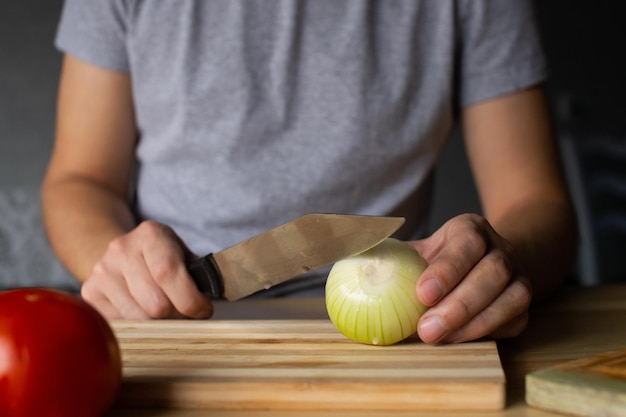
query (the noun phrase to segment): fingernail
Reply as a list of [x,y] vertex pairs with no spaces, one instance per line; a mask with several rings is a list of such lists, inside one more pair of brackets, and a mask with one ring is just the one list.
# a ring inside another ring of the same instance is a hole
[[430,316],[420,321],[419,326],[418,332],[420,337],[426,342],[433,343],[438,341],[445,334],[445,329],[441,320],[438,316]]
[[433,278],[431,278],[421,284],[420,287],[421,298],[424,303],[428,305],[431,305],[435,303],[439,300],[443,293],[443,289],[438,280]]

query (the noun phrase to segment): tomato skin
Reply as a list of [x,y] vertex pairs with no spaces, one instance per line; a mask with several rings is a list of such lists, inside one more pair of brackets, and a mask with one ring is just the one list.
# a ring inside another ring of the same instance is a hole
[[121,353],[115,335],[106,321],[96,310],[81,299],[71,294],[49,289],[35,288],[11,290],[0,292],[0,417],[99,417],[113,404],[121,385],[122,373]]

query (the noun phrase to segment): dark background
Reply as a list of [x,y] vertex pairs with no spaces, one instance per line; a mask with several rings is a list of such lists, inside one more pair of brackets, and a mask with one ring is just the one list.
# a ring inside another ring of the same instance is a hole
[[[537,0],[536,5],[539,26],[550,69],[548,88],[557,132],[563,152],[563,161],[581,222],[581,242],[579,259],[572,273],[572,281],[589,285],[598,282],[626,281],[626,109],[624,104],[626,69],[626,34],[622,0]],[[52,147],[56,89],[61,57],[52,44],[61,7],[62,0],[21,0],[0,2],[0,287],[32,285],[52,285],[71,288],[76,286],[51,255],[43,235],[38,207],[38,188]],[[450,143],[437,170],[437,190],[431,225],[432,230],[452,216],[464,212],[481,212],[469,172],[461,139],[456,135]]]

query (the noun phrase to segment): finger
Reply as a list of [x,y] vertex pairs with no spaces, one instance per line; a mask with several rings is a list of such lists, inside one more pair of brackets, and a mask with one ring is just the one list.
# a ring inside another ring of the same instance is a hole
[[103,316],[108,319],[121,319],[122,317],[120,313],[114,308],[107,298],[100,293],[95,294],[90,285],[88,280],[81,288],[81,296],[83,299],[85,301],[99,312]]
[[465,325],[501,295],[512,276],[512,267],[505,252],[499,249],[494,249],[480,260],[457,287],[435,306],[426,313],[420,322],[418,331],[423,340],[429,343],[435,343],[447,337],[456,330]]
[[416,290],[418,297],[422,303],[428,306],[433,306],[452,291],[487,252],[487,223],[474,216],[459,216],[448,223],[432,237],[433,246],[439,247],[435,253],[430,253],[432,259],[425,258],[430,263],[419,279]]
[[143,309],[130,294],[127,287],[124,286],[123,291],[121,288],[116,290],[114,288],[115,293],[110,297],[108,299],[113,307],[118,311],[123,319],[140,320],[147,320],[151,318],[148,313],[143,310]]
[[165,293],[154,280],[143,256],[133,258],[131,263],[124,268],[125,273],[128,278],[127,283],[130,294],[136,301],[139,306],[147,313],[150,318],[169,318],[174,316],[177,311]]
[[119,320],[124,318],[113,306],[108,299],[104,298],[97,302],[97,304],[92,304],[96,310],[108,320]]
[[160,287],[171,303],[175,310],[187,317],[202,319],[209,318],[213,313],[213,307],[208,297],[200,292],[188,273],[184,261],[184,253],[180,247],[175,250],[149,252],[146,256],[146,263],[148,266],[150,274],[153,278],[156,284]]
[[495,339],[508,338],[517,336],[523,332],[526,328],[528,324],[529,320],[529,311],[524,311],[523,313],[516,317],[508,323],[488,335],[490,337]]
[[151,319],[149,305],[145,300],[153,291],[142,291],[147,288],[141,284],[152,281],[142,270],[141,249],[134,242],[142,242],[144,239],[136,239],[137,230],[145,230],[146,226],[111,241],[104,255],[94,267],[91,274],[83,287],[83,291],[89,296],[98,298],[100,303],[107,306],[109,310],[114,309],[121,318],[134,319]]
[[191,318],[203,319],[210,318],[213,314],[213,307],[209,297],[200,292],[183,266],[174,267],[165,263],[159,263],[150,267],[155,280],[163,290],[176,310],[186,317]]
[[81,289],[81,294],[85,300],[104,313],[108,317],[119,319],[148,319],[149,317],[135,301],[129,293],[128,289],[123,279],[117,274],[113,275],[104,273],[105,268],[101,263],[97,263],[92,274],[83,285]]
[[506,288],[502,295],[465,325],[456,330],[442,341],[446,343],[460,342],[474,340],[486,336],[511,337],[517,335],[525,328],[528,318],[527,314],[531,299],[531,291],[525,279],[519,279],[511,282]]
[[150,318],[157,319],[170,318],[176,310],[165,293],[157,284],[152,277],[147,266],[142,263],[139,265],[135,265],[128,273],[131,278],[127,280],[128,289],[131,295],[143,310],[147,313]]
[[[149,276],[162,293],[161,295],[149,287],[137,290],[139,291],[146,290],[152,291],[150,297],[158,297],[146,300],[147,303],[157,302],[159,307],[151,307],[157,315],[166,311],[159,311],[160,308],[167,309],[166,305],[160,297],[164,296],[170,304],[174,310],[186,317],[197,318],[208,318],[213,314],[213,308],[208,297],[199,291],[187,273],[185,265],[185,259],[189,252],[184,244],[172,229],[156,222],[144,221],[136,229],[143,243],[140,255],[144,260],[143,264],[148,271],[141,270],[137,272]],[[142,285],[150,285],[149,280],[145,280]]]

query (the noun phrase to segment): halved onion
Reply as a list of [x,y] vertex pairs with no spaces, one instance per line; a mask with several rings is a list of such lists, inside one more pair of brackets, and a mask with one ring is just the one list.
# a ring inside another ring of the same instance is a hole
[[418,320],[428,308],[418,301],[416,293],[416,282],[428,264],[417,251],[405,243],[393,238],[388,238],[370,250],[342,260],[334,264],[327,279],[325,290],[326,307],[331,320],[341,333],[353,340],[363,343],[375,345],[391,345],[403,340],[415,333]]

